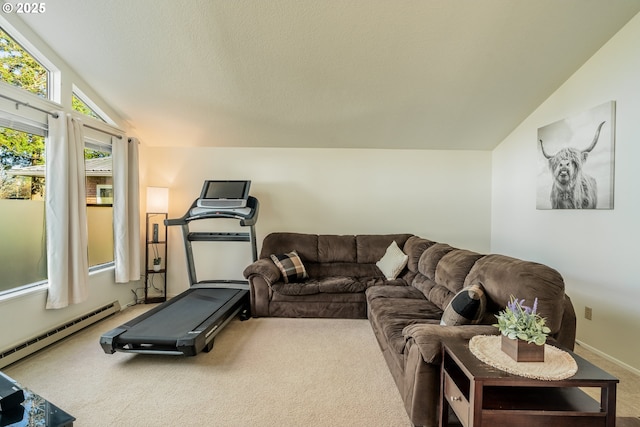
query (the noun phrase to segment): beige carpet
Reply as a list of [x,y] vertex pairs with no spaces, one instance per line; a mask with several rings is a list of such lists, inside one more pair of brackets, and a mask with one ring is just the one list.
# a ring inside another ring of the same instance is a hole
[[[193,357],[159,356],[119,353],[107,356],[99,345],[99,336],[150,308],[142,305],[130,308],[4,369],[5,373],[75,416],[78,427],[123,426],[259,426],[263,427],[312,426],[358,426],[407,427],[411,425],[396,387],[384,361],[367,320],[313,319],[254,319],[244,322],[235,319],[217,336],[213,351]],[[617,427],[640,427],[640,378],[577,345],[576,352],[619,378]],[[596,391],[586,390],[598,398]]]
[[76,417],[76,426],[312,426],[411,426],[398,391],[384,361],[367,320],[311,319],[254,319],[244,322],[235,319],[217,336],[213,351],[193,357],[161,356],[119,353],[107,356],[99,345],[99,336],[141,313],[149,306],[135,306],[3,370],[6,374]]

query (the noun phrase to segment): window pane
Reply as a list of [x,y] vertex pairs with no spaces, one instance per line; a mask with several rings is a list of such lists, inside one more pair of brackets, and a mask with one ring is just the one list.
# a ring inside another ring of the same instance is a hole
[[0,128],[0,285],[0,292],[5,291],[28,284],[41,281],[46,279],[45,216],[44,197],[45,186],[44,175],[44,138],[7,128]]
[[97,113],[91,108],[80,98],[73,92],[72,99],[72,109],[85,115],[99,120],[106,123],[106,121]]
[[48,71],[0,27],[0,79],[8,83],[21,88],[44,98],[48,98]]
[[88,232],[88,251],[90,267],[114,261],[113,216],[112,162],[111,153],[107,150],[111,147],[105,147],[105,151],[99,150],[85,149],[86,193]]

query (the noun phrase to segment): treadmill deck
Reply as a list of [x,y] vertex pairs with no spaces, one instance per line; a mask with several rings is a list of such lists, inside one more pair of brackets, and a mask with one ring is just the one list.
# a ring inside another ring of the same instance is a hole
[[116,351],[140,353],[194,355],[203,350],[211,347],[213,339],[219,330],[244,308],[248,306],[248,291],[244,289],[218,288],[196,288],[190,289],[115,329],[104,334],[101,338],[100,343],[106,353],[112,354]]

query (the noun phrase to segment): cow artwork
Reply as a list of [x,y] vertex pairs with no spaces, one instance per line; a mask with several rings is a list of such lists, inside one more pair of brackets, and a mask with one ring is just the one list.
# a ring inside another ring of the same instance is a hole
[[598,126],[591,144],[585,149],[581,150],[574,148],[563,148],[554,155],[550,155],[545,151],[542,139],[539,140],[543,156],[547,159],[549,168],[551,172],[553,181],[550,196],[552,209],[595,209],[597,205],[597,184],[595,179],[584,172],[584,165],[590,153],[595,147],[598,141],[602,127],[607,122],[603,121]]

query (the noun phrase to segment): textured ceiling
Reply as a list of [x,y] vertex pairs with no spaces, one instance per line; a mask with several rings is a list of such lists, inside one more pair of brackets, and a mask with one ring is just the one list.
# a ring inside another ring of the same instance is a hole
[[422,1],[342,0],[111,0],[107,1],[59,0],[47,3],[46,14],[21,16],[79,75],[130,123],[135,133],[148,145],[234,146],[455,149],[491,150],[640,10],[639,0],[426,0]]

